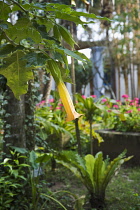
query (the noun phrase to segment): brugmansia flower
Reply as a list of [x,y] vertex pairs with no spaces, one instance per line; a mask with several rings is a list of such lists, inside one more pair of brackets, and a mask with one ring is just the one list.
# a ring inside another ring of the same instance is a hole
[[67,114],[66,122],[67,121],[71,121],[75,119],[80,117],[82,115],[78,113],[77,113],[74,107],[72,100],[68,91],[64,83],[65,82],[60,81],[57,85],[58,91],[63,104],[66,112]]
[[50,71],[57,85],[58,91],[64,107],[67,114],[66,122],[67,121],[71,121],[75,119],[80,117],[82,115],[78,113],[75,110],[72,100],[68,91],[62,79],[60,68],[59,62],[54,61],[56,60],[51,59],[47,61],[48,68]]

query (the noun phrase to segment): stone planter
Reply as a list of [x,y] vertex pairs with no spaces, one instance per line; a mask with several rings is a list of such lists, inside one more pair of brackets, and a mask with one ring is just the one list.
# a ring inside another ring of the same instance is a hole
[[98,146],[98,143],[96,139],[94,142],[94,146],[93,150],[95,154],[96,153],[99,151],[102,151],[104,155],[105,158],[107,154],[110,158],[113,159],[119,155],[124,149],[128,149],[127,150],[126,156],[129,156],[134,155],[134,157],[126,163],[128,165],[135,166],[139,165],[140,167],[140,133],[124,132],[117,132],[109,130],[98,130],[95,132],[99,133],[104,140],[104,142],[99,145],[101,146]]

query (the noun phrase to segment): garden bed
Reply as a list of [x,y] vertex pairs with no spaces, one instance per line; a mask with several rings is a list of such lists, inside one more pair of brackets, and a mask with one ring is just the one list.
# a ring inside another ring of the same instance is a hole
[[140,133],[122,132],[118,132],[110,130],[98,130],[95,132],[99,133],[104,140],[104,142],[100,144],[100,147],[98,144],[97,140],[94,141],[94,153],[95,155],[98,151],[102,151],[104,155],[104,156],[109,155],[110,158],[112,159],[116,157],[125,149],[127,149],[127,156],[135,155],[134,156],[134,157],[125,164],[129,165],[128,164],[132,166],[140,165]]
[[[103,210],[111,210],[109,209],[118,210],[118,209],[125,210],[140,209],[140,190],[139,186],[140,178],[139,173],[140,175],[140,169],[139,167],[135,168],[125,167],[124,168],[125,164],[120,170],[119,172],[112,180],[109,184],[106,191],[106,206]],[[78,178],[76,178],[68,169],[61,167],[63,166],[58,166],[58,167],[55,172],[48,171],[48,176],[46,177],[47,181],[53,183],[51,187],[50,188],[53,192],[56,197],[55,198],[59,200],[66,208],[68,210],[73,210],[74,208],[74,201],[71,195],[63,192],[68,191],[73,193],[76,194],[79,198],[83,196],[87,193],[87,191]],[[51,210],[58,209],[62,209],[57,203],[52,200],[51,199],[48,203],[48,209]],[[83,210],[91,210],[89,203],[86,201],[84,207],[83,205]],[[60,192],[61,193],[56,193],[56,192]]]

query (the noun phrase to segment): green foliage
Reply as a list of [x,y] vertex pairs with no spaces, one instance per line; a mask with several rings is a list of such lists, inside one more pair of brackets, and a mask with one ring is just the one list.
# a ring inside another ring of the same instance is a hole
[[56,109],[60,107],[59,106],[60,102],[56,100],[55,102],[51,103],[50,103],[52,107],[42,106],[44,107],[38,107],[36,110],[36,119],[37,127],[39,134],[40,141],[37,142],[37,145],[40,146],[43,144],[46,150],[60,150],[64,147],[67,142],[71,140],[72,142],[74,139],[73,134],[71,130],[74,130],[74,124],[72,127],[71,123],[66,123],[65,121],[63,109],[62,105],[60,109]]
[[129,95],[123,95],[124,99],[124,102],[107,99],[102,99],[106,101],[102,101],[102,106],[99,107],[101,111],[101,116],[102,118],[101,123],[102,121],[101,126],[102,128],[111,129],[116,131],[129,132],[139,132],[140,130],[140,126],[139,128],[140,122],[140,109],[138,103],[139,98],[135,98],[132,100],[127,96]]
[[[91,201],[91,206],[94,207],[98,207],[96,206],[92,206],[92,203],[96,205],[96,200],[97,200],[104,203],[105,191],[108,184],[112,178],[115,174],[115,173],[125,161],[127,161],[132,158],[132,156],[127,158],[125,158],[126,151],[125,151],[118,156],[118,157],[111,161],[110,162],[108,158],[104,160],[103,159],[103,153],[101,152],[98,153],[94,156],[93,156],[89,154],[84,157],[82,157],[75,153],[70,151],[65,151],[60,154],[60,155],[56,157],[58,163],[59,163],[66,167],[73,172],[75,176],[76,176],[80,179],[87,189],[89,193]],[[100,205],[100,203],[97,204]]]
[[[0,196],[0,205],[2,210],[8,209],[12,209],[12,207],[17,208],[20,209],[27,208],[26,204],[28,203],[27,199],[28,198],[24,197],[25,191],[25,187],[27,183],[27,179],[25,169],[29,167],[29,165],[25,163],[21,163],[21,160],[23,160],[27,158],[25,156],[20,154],[20,153],[11,152],[14,157],[12,158],[5,158],[3,162],[0,165],[0,187],[1,191]],[[19,208],[19,204],[20,204],[20,208]]]
[[[14,93],[17,98],[21,95],[27,93],[27,82],[33,77],[32,73],[32,69],[40,67],[46,68],[46,61],[51,65],[55,63],[54,59],[57,59],[57,65],[59,62],[59,66],[68,65],[67,59],[67,55],[71,56],[82,61],[85,61],[86,57],[79,53],[71,51],[64,47],[60,44],[62,39],[69,45],[73,48],[75,44],[76,44],[69,31],[64,27],[57,23],[57,19],[62,19],[74,22],[77,24],[81,24],[83,25],[88,23],[81,20],[79,16],[83,16],[94,19],[104,19],[93,14],[80,13],[73,10],[70,6],[61,4],[45,3],[30,3],[27,1],[21,3],[18,1],[10,1],[4,2],[0,2],[0,9],[1,7],[0,18],[1,22],[0,27],[0,43],[4,45],[0,49],[0,58],[3,59],[4,58],[2,65],[0,69],[0,74],[4,75],[7,79],[7,83]],[[20,12],[21,15],[15,23],[8,22],[9,14],[17,13],[15,12]],[[60,79],[59,68],[56,68],[56,73],[54,76],[54,71],[50,67],[50,71],[55,78],[55,80]],[[63,76],[62,70],[62,78],[65,79]]]
[[[29,152],[23,148],[13,147],[12,148],[11,153],[11,157],[7,158],[6,157],[0,165],[0,187],[1,191],[0,196],[0,209],[2,210],[11,209],[9,210],[17,209],[21,210],[26,209],[36,210],[46,208],[48,200],[52,199],[53,201],[57,202],[61,207],[62,205],[48,189],[47,190],[46,183],[43,185],[44,178],[43,175],[43,164],[45,167],[46,163],[46,158],[42,159],[41,153],[33,151]],[[51,156],[52,155],[49,155],[47,160],[50,160]]]
[[73,40],[73,39],[71,34],[67,31],[65,27],[61,26],[59,26],[59,30],[62,37],[68,44],[69,42],[69,44],[73,49],[74,45],[75,44],[77,43]]
[[85,117],[86,120],[90,122],[91,122],[96,118],[94,118],[96,115],[96,111],[98,114],[98,111],[100,111],[98,107],[98,104],[96,104],[94,98],[92,96],[85,98],[80,95],[81,94],[76,94],[76,97],[79,103],[78,102],[77,107],[79,107],[83,113]]
[[[109,209],[116,210],[120,209],[125,210],[138,210],[140,206],[140,187],[139,189],[140,175],[139,177],[140,170],[139,166],[137,167],[126,167],[124,164],[121,168],[121,169],[117,175],[113,177],[106,190],[106,197],[105,199],[106,203],[106,207],[103,209]],[[66,193],[64,194],[59,191],[69,191],[75,194],[80,198],[84,198],[84,196],[87,192],[86,188],[82,185],[80,180],[68,169],[64,167],[59,164],[57,167],[56,173],[50,171],[48,167],[47,170],[47,175],[46,179],[49,183],[51,179],[51,184],[55,183],[56,184],[50,187],[54,193],[57,192],[56,195],[58,200],[63,203],[64,206],[68,209],[74,209],[72,205],[73,205],[74,202],[72,198],[67,195],[70,195]],[[48,203],[48,210],[59,209],[59,205],[58,207],[55,202],[52,202]],[[88,209],[92,209],[91,208],[87,199],[85,197],[85,203],[83,207],[84,210]],[[77,210],[81,210],[80,208]]]

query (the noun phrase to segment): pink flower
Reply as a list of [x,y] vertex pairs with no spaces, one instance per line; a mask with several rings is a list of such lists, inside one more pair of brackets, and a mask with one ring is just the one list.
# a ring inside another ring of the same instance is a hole
[[107,112],[111,112],[111,110],[107,110]]
[[139,111],[140,111],[140,108],[136,109]]
[[117,105],[113,105],[114,108],[119,108],[119,106]]
[[86,99],[86,96],[84,95],[81,96],[83,97],[81,98]]
[[132,106],[134,106],[136,104],[132,102],[132,103],[129,104]]
[[108,100],[106,99],[102,99],[102,102],[106,102]]
[[126,111],[126,113],[132,113],[133,111],[134,110],[130,110]]
[[45,100],[42,101],[35,105],[38,106],[36,107],[43,106],[45,104]]
[[92,98],[96,98],[98,96],[94,95],[91,95]]
[[139,98],[134,98],[135,101],[139,101]]
[[128,99],[125,99],[125,101],[130,102],[132,100]]
[[59,107],[62,107],[64,105],[61,103],[57,105],[61,106]]
[[120,102],[120,100],[116,100],[116,102]]
[[50,103],[54,102],[54,99],[49,99],[49,103]]
[[128,98],[129,96],[125,94],[121,96],[123,97],[121,98]]
[[57,111],[58,110],[62,109],[60,107],[56,107]]

